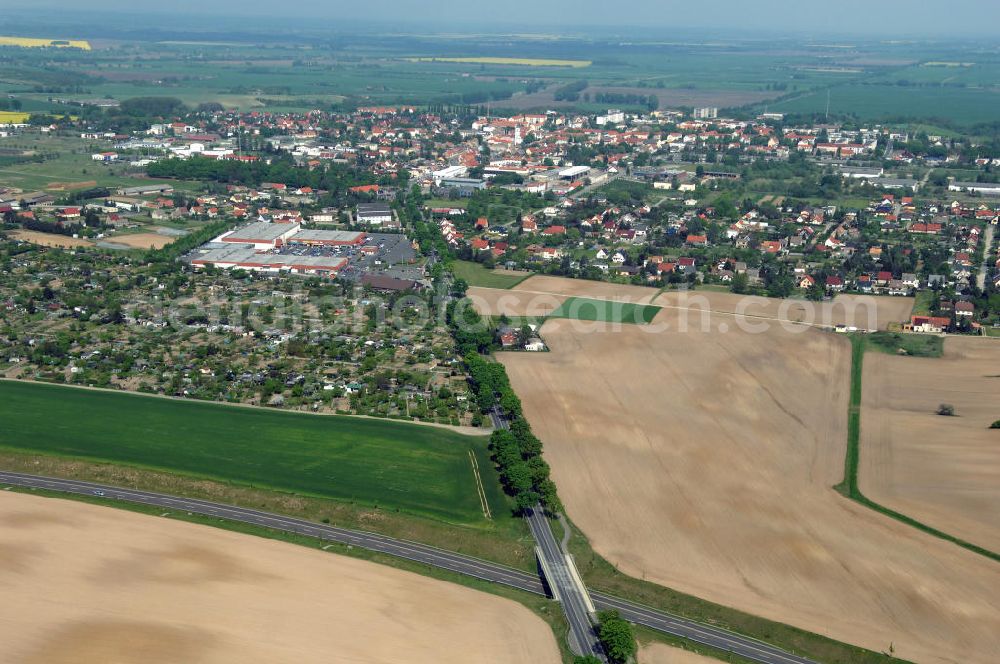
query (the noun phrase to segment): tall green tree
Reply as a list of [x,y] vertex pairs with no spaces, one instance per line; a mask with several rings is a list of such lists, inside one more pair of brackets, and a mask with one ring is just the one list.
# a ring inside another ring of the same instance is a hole
[[600,624],[598,631],[598,636],[612,664],[626,664],[637,654],[637,643],[630,624],[622,618],[617,610],[610,610],[597,613]]

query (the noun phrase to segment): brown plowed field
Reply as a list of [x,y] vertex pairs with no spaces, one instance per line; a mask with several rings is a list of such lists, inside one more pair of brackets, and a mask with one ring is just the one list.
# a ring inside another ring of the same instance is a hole
[[[946,339],[943,358],[901,357],[872,352],[866,354],[864,365],[860,479],[861,489],[869,498],[945,532],[996,552],[1000,552],[1000,430],[989,430],[990,423],[1000,419],[1000,340],[953,337]],[[957,417],[935,415],[941,403],[953,404]]]
[[499,662],[513,664],[561,661],[552,631],[545,622],[515,602],[442,581],[367,562],[275,541],[172,520],[77,502],[0,491],[0,661],[11,664],[247,664],[348,662],[362,664]]
[[639,664],[718,664],[719,660],[681,649],[658,643],[651,643],[639,649],[638,660]]
[[710,315],[708,328],[678,332],[680,309],[664,309],[650,326],[623,326],[612,331],[584,333],[569,321],[548,321],[541,330],[551,353],[500,353],[533,428],[545,443],[546,455],[570,517],[590,539],[595,549],[626,573],[745,611],[879,651],[893,645],[897,656],[919,662],[995,662],[1000,643],[1000,565],[848,501],[830,488],[843,478],[851,348],[845,337],[800,326],[771,325],[767,332],[718,331],[732,316]]

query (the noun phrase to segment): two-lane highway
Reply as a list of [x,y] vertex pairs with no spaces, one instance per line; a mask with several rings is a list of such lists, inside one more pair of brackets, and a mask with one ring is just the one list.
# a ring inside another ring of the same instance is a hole
[[215,517],[279,530],[387,554],[488,581],[506,585],[537,594],[545,594],[544,585],[538,577],[503,565],[440,549],[424,544],[389,537],[379,534],[336,527],[247,508],[232,506],[196,499],[102,485],[82,481],[50,478],[0,471],[0,484],[33,488],[120,500],[159,507],[170,510]]
[[[371,533],[325,525],[276,514],[197,499],[187,498],[85,482],[0,471],[0,486],[15,486],[119,500],[159,507],[165,510],[197,514],[250,524],[361,548],[390,555],[476,578],[509,586],[540,595],[546,594],[544,585],[538,576],[488,561],[422,544]],[[817,664],[811,660],[792,654],[772,645],[714,626],[700,623],[605,594],[590,592],[595,606],[600,609],[617,608],[623,617],[633,622],[670,635],[687,639],[733,653],[760,664]]]

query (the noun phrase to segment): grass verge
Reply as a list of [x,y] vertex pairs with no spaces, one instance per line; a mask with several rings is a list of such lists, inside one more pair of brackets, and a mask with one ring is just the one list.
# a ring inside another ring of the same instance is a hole
[[515,601],[523,605],[544,620],[553,631],[559,646],[563,662],[569,664],[574,659],[567,645],[568,625],[559,604],[544,597],[499,584],[495,584],[420,563],[364,549],[282,531],[218,518],[178,511],[164,515],[164,509],[160,507],[94,497],[19,487],[10,487],[10,491],[67,500],[72,500],[144,514],[159,518],[166,518],[219,528],[239,533],[275,540],[385,565],[440,580],[453,583]]
[[[641,648],[653,643],[663,644],[668,646],[725,662],[736,664],[760,664],[754,661],[727,651],[710,647],[670,635],[638,625],[633,625],[633,632]],[[640,662],[643,660],[640,653]]]
[[452,269],[455,276],[465,280],[470,286],[503,289],[511,288],[533,275],[531,273],[523,274],[516,273],[512,274],[505,274],[489,269],[478,263],[470,261],[455,260],[452,264]]
[[399,511],[369,506],[355,502],[332,500],[229,483],[183,476],[152,470],[84,460],[66,459],[45,455],[0,450],[0,467],[8,471],[79,480],[198,499],[262,510],[316,522],[380,533],[498,562],[526,571],[535,571],[534,542],[522,519],[498,518],[484,526],[452,524]]
[[[833,488],[846,497],[864,506],[926,533],[955,544],[975,553],[1000,562],[1000,554],[989,550],[939,530],[899,512],[886,507],[867,498],[860,489],[858,481],[858,473],[860,458],[861,406],[864,355],[869,345],[879,348],[879,344],[872,342],[867,336],[851,335],[852,357],[850,400],[848,414],[848,441],[845,459],[844,479]],[[915,336],[913,335],[892,335],[896,336]]]

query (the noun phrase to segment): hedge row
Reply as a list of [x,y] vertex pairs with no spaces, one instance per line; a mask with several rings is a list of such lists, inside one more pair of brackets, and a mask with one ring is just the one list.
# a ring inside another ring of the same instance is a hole
[[470,352],[464,357],[478,404],[484,413],[489,413],[496,405],[510,423],[509,430],[497,429],[490,437],[490,448],[505,489],[514,498],[517,510],[520,514],[540,501],[549,512],[559,512],[561,508],[555,486],[550,477],[550,468],[542,456],[542,443],[532,432],[529,424],[523,416],[521,402],[511,387],[504,366],[500,363],[489,361],[477,353]]

